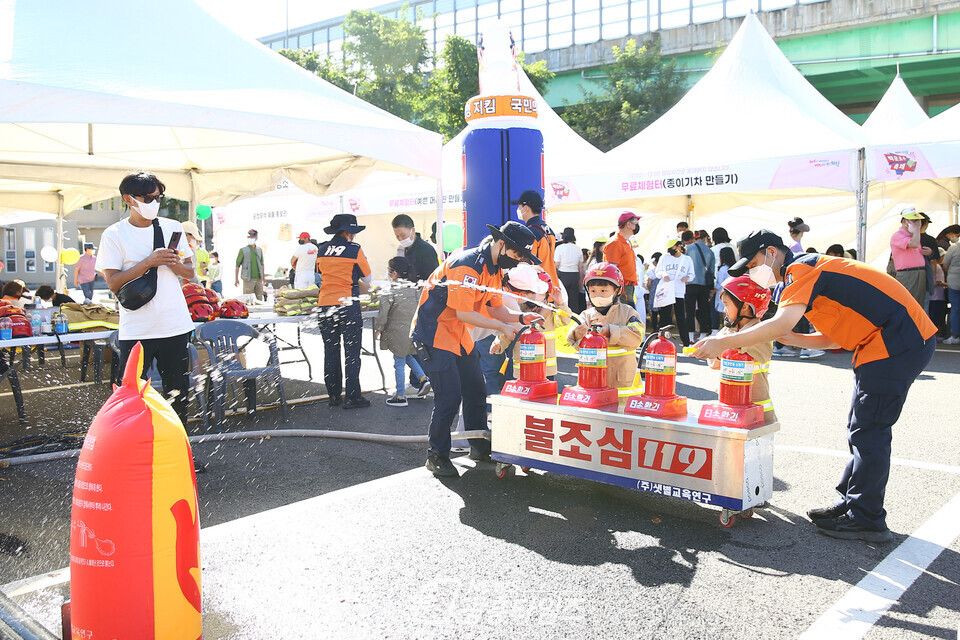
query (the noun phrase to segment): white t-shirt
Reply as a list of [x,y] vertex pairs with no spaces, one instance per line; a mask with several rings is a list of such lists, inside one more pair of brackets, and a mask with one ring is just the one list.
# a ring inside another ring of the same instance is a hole
[[557,271],[578,273],[582,259],[582,253],[575,243],[570,242],[561,244],[556,247],[554,257]]
[[[181,289],[180,280],[169,267],[158,267],[157,292],[154,298],[138,310],[132,311],[120,306],[119,340],[164,338],[187,333],[195,329]],[[154,249],[154,234],[153,225],[143,228],[133,226],[127,218],[113,224],[103,232],[97,254],[96,270],[100,271],[111,269],[123,271],[129,269],[152,253]],[[181,223],[171,219],[159,217],[159,221],[165,247],[174,231],[183,231]],[[185,260],[193,256],[184,232],[180,238],[178,248]]]
[[675,257],[666,252],[661,257],[657,264],[656,275],[661,279],[665,276],[669,276],[670,282],[674,284],[675,296],[678,300],[684,298],[687,284],[680,279],[688,276],[692,280],[694,273],[694,266],[691,258],[685,254]]
[[318,250],[316,245],[310,242],[298,246],[293,255],[297,260],[295,269],[297,275],[308,274],[313,274],[316,270],[316,262]]

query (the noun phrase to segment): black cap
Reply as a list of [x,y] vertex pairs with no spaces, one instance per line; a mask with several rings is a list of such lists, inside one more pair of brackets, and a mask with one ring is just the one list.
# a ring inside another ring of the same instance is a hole
[[489,224],[486,225],[494,239],[503,241],[512,249],[522,254],[525,260],[529,261],[535,265],[541,264],[541,260],[533,254],[533,248],[536,238],[532,231],[526,226],[515,221],[509,221],[499,228]]
[[778,247],[787,249],[780,236],[769,230],[762,229],[753,231],[746,236],[737,241],[737,245],[740,258],[735,264],[728,269],[729,276],[740,276],[747,272],[747,265],[757,253],[769,247]]
[[258,233],[256,229],[250,229],[247,234],[248,238],[251,237],[255,238],[258,237]]
[[341,232],[345,232],[355,234],[365,229],[365,226],[357,225],[357,217],[353,214],[337,214],[332,217],[329,227],[324,228],[324,233],[332,235]]
[[543,199],[539,192],[534,190],[527,190],[522,192],[518,199],[509,201],[512,205],[525,205],[530,207],[533,211],[538,212],[542,211],[544,203],[543,204]]

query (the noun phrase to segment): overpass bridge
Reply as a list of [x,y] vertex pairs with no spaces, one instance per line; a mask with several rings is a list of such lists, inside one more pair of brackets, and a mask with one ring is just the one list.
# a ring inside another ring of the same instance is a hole
[[[395,18],[405,14],[424,28],[432,48],[438,52],[446,35],[456,34],[474,40],[484,21],[498,16],[510,26],[528,61],[543,60],[556,75],[544,97],[553,108],[580,101],[583,89],[596,90],[602,77],[602,66],[612,60],[612,49],[632,38],[642,41],[658,37],[664,54],[675,59],[690,86],[708,70],[717,52],[731,40],[746,13],[753,10],[786,55],[819,91],[856,121],[864,121],[898,72],[931,117],[960,101],[960,0],[406,0],[380,5],[373,10]],[[331,56],[342,55],[343,16],[260,38],[270,48],[310,48]]]

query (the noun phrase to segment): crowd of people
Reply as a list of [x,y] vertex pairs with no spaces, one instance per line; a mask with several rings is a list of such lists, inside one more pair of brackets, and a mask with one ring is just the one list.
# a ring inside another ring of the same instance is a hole
[[[619,215],[614,233],[595,239],[591,250],[579,248],[574,228],[564,228],[559,239],[545,221],[542,196],[531,189],[515,200],[517,221],[488,227],[489,235],[478,244],[446,254],[422,238],[410,216],[400,214],[391,221],[399,250],[388,262],[388,283],[380,290],[375,339],[394,357],[395,391],[385,400],[390,407],[406,407],[410,396],[433,397],[426,467],[439,477],[459,475],[450,460],[450,428],[458,419],[467,432],[488,428],[488,396],[499,392],[506,378],[517,373],[518,334],[533,323],[547,335],[546,373],[555,380],[557,335],[576,348],[591,325],[608,339],[608,379],[623,399],[642,390],[636,351],[646,331],[674,324],[679,341],[715,366],[720,353],[729,348],[745,350],[760,365],[752,400],[763,407],[766,422],[776,421],[766,375],[772,355],[816,358],[827,349],[853,350],[856,388],[847,427],[852,456],[842,476],[837,504],[808,512],[820,531],[835,537],[882,541],[890,539],[882,503],[889,466],[890,432],[911,385],[932,357],[935,335],[948,344],[960,344],[960,225],[950,225],[933,238],[926,233],[930,218],[911,207],[901,211],[901,226],[891,238],[890,276],[856,261],[854,252],[833,244],[823,255],[801,243],[810,226],[798,217],[788,222],[789,243],[770,230],[757,230],[733,244],[725,228],[690,230],[684,220],[648,262],[633,244],[641,219],[630,211]],[[200,282],[222,292],[219,255],[205,250],[197,225],[157,217],[165,186],[155,175],[142,171],[125,176],[119,188],[130,215],[104,231],[99,249],[87,244],[74,278],[88,302],[98,271],[121,302],[119,340],[122,361],[138,340],[143,346],[145,372],[155,360],[164,389],[181,419],[186,420],[188,343],[194,327],[180,288],[182,282]],[[318,287],[317,321],[324,347],[324,378],[330,407],[353,409],[371,406],[360,387],[361,295],[371,289],[372,271],[357,236],[366,229],[353,214],[336,214],[323,230],[330,238],[320,243],[303,231],[290,262],[293,288]],[[252,228],[235,261],[235,283],[247,296],[266,297],[263,250],[257,246],[258,232]],[[18,305],[27,293],[21,282],[3,285],[3,299]],[[471,439],[470,459],[490,460],[490,441]],[[124,290],[147,287],[147,301],[128,306]],[[41,287],[36,294],[55,303],[66,301],[50,287]]]

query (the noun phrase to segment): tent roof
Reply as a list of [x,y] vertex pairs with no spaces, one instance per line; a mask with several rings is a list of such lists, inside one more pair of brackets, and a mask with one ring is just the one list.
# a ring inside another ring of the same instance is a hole
[[871,144],[880,144],[894,137],[900,137],[904,132],[929,120],[927,115],[912,94],[899,74],[898,74],[862,127]]
[[[146,12],[138,2],[52,0],[40,3],[29,0],[0,0],[0,179],[43,183],[64,196],[66,210],[100,197],[104,187],[116,187],[121,171],[144,167],[167,176],[169,195],[217,205],[267,190],[283,175],[308,192],[343,191],[374,169],[401,170],[439,176],[441,136],[412,125],[330,85],[276,53],[229,30],[190,0],[168,0],[159,8]],[[8,198],[0,202],[9,207],[20,206]]]
[[960,104],[952,107],[910,130],[904,137],[912,142],[923,143],[952,142],[960,141]]
[[679,168],[771,158],[781,158],[859,148],[863,137],[859,126],[835,107],[815,89],[789,61],[764,29],[756,15],[750,14],[745,19],[732,41],[710,71],[671,109],[643,131],[607,154],[608,159],[621,168],[642,170],[650,167]]

